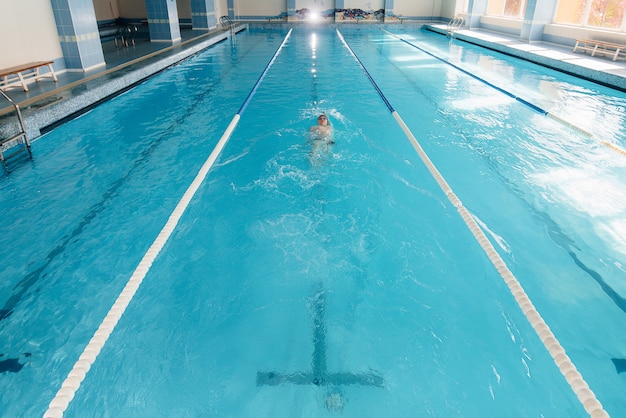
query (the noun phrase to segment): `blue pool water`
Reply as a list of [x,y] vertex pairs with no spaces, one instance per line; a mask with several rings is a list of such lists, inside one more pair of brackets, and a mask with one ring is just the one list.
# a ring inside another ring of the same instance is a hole
[[[65,416],[372,416],[586,416],[585,410],[472,234],[425,167],[382,100],[333,28],[295,28],[257,89],[232,136],[71,401]],[[557,122],[379,29],[340,28],[346,40],[510,268],[610,416],[625,416],[626,404],[626,286],[623,261],[626,250],[625,156],[606,144],[625,148],[624,94],[428,32],[392,29],[400,36],[567,121]],[[0,299],[0,408],[5,416],[41,416],[261,74],[288,31],[251,29],[170,69],[45,135],[33,144],[34,160],[0,179],[0,204],[5,220],[0,242],[3,264]],[[335,130],[334,145],[313,158],[308,130],[322,111],[328,114]],[[594,134],[585,136],[567,123]]]

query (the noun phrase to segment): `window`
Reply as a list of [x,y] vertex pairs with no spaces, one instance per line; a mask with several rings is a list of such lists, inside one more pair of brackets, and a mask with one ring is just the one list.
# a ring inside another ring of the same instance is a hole
[[455,12],[455,16],[456,15],[460,13],[467,13],[468,11],[468,4],[469,0],[460,0],[456,2]]
[[523,18],[526,5],[526,0],[489,0],[487,9],[486,14],[493,16],[500,16],[514,18]]
[[623,0],[594,0],[592,1],[587,23],[592,26],[598,26],[600,27],[617,29],[621,27],[622,25],[624,14],[624,8],[626,4]]
[[559,23],[582,25],[585,8],[586,0],[560,0],[559,3],[554,21],[557,23]]
[[573,24],[577,25],[599,27],[609,29],[622,29],[626,28],[626,20],[624,14],[626,7],[626,1],[622,0],[560,0],[554,21],[558,23]]

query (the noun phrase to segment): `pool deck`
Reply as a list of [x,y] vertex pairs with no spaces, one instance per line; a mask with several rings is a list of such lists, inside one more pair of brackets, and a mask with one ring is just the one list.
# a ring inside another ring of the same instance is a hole
[[[116,48],[112,41],[103,43],[103,49],[106,65],[89,72],[64,71],[58,74],[58,83],[48,79],[29,84],[30,92],[25,92],[20,88],[12,88],[5,91],[20,107],[30,139],[35,139],[48,129],[97,103],[190,56],[218,42],[228,39],[232,35],[229,30],[195,31],[190,29],[181,31],[182,41],[176,44],[152,43],[146,39],[138,41],[135,46],[128,48]],[[605,57],[594,57],[581,53],[573,53],[571,48],[542,42],[528,43],[506,35],[480,30],[459,30],[454,33],[455,41],[465,41],[569,73],[626,92],[626,61],[615,62]],[[13,108],[4,98],[0,98],[0,138],[12,136],[17,128],[17,120]],[[446,24],[420,24],[413,25],[418,31],[423,26],[429,30],[447,35]],[[246,23],[237,24],[236,31],[245,30]],[[283,25],[287,23],[270,23],[262,26]],[[385,28],[392,30],[395,24],[385,24]],[[404,23],[401,29],[406,30],[409,24]]]
[[[199,52],[214,44],[230,38],[232,31],[217,29],[209,31],[181,30],[181,41],[176,43],[153,43],[146,39],[137,41],[136,45],[128,48],[116,48],[113,41],[103,43],[103,50],[106,64],[91,71],[63,71],[57,73],[58,83],[48,78],[28,84],[29,91],[25,92],[20,86],[5,90],[6,94],[19,105],[26,127],[27,134],[31,140],[38,137],[47,129],[126,89],[166,68]],[[9,137],[17,132],[18,126],[14,108],[6,99],[0,96],[0,138]],[[247,25],[238,25],[233,29],[237,32],[245,29]]]
[[[572,47],[542,42],[536,42],[530,43],[521,41],[514,37],[478,29],[471,30],[461,30],[454,32],[454,39],[471,43],[526,60],[602,84],[626,92],[626,61],[613,61],[609,58],[603,57],[592,57],[588,54],[579,52],[574,54]],[[427,29],[447,35],[447,25],[427,25]]]

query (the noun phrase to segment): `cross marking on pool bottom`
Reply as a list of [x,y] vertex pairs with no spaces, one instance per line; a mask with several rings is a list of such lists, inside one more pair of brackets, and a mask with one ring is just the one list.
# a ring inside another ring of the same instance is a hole
[[326,358],[326,348],[324,319],[325,307],[325,295],[321,285],[314,297],[315,306],[314,329],[314,333],[313,337],[314,349],[312,367],[311,371],[286,374],[275,372],[263,372],[259,371],[257,374],[257,386],[265,385],[274,386],[284,383],[288,383],[300,385],[308,385],[312,384],[317,386],[332,385],[362,385],[367,386],[382,387],[384,382],[383,377],[376,373],[371,373],[355,374],[348,372],[341,372],[329,373],[327,369]]

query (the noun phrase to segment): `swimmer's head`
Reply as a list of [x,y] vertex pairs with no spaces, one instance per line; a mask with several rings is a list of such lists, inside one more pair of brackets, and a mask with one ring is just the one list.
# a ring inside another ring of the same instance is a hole
[[318,118],[318,124],[321,124],[326,125],[328,123],[328,119],[326,115],[325,114],[321,114]]

